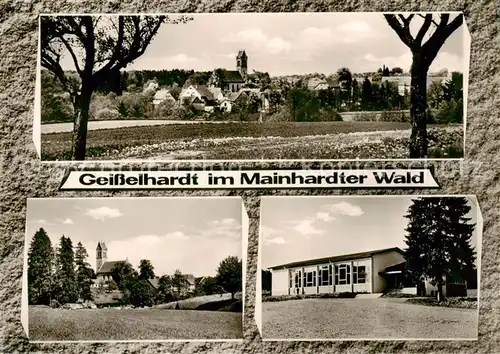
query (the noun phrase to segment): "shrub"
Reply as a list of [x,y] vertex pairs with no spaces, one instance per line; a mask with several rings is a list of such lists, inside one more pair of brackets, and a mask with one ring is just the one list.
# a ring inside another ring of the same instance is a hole
[[178,108],[175,102],[167,100],[165,100],[158,104],[153,107],[152,112],[149,118],[154,119],[168,119],[177,118],[178,116],[177,112]]
[[320,110],[316,116],[315,122],[316,121],[326,122],[333,121],[343,121],[342,117],[338,112],[338,111],[332,108],[324,108]]
[[94,119],[94,120],[98,121],[107,120],[116,120],[121,118],[121,116],[119,112],[115,109],[103,108],[95,114]]
[[463,100],[454,101],[450,101],[444,102],[438,110],[436,114],[434,119],[437,124],[463,123]]
[[241,312],[243,311],[243,307],[242,300],[238,300],[227,306],[220,308],[219,311],[237,312]]
[[292,300],[311,299],[315,299],[344,298],[355,298],[357,294],[361,294],[356,292],[343,292],[339,293],[327,293],[315,294],[293,295],[269,296],[262,296],[262,302],[275,302]]
[[285,106],[280,109],[266,118],[266,122],[291,122],[293,119],[292,114],[288,106]]
[[70,100],[69,95],[64,93],[56,94],[47,93],[42,95],[41,102],[41,122],[69,122],[73,121],[73,107]]

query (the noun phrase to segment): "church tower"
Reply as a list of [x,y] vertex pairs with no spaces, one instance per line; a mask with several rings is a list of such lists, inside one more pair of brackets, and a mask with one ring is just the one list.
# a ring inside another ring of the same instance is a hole
[[237,71],[241,74],[242,78],[246,81],[247,77],[247,66],[248,58],[246,54],[245,50],[240,50],[236,58],[237,66]]
[[107,248],[104,242],[100,241],[97,246],[96,249],[96,272],[100,269],[103,264],[107,261]]

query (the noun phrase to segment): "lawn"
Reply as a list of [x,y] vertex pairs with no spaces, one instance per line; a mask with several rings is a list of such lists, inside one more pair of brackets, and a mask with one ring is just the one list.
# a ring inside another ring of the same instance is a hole
[[415,338],[424,339],[477,338],[478,314],[477,310],[416,305],[405,303],[405,299],[311,299],[277,302],[262,302],[263,339],[356,339],[381,338],[394,339]]
[[[407,158],[410,127],[409,123],[385,122],[326,122],[304,123],[285,122],[265,123],[248,122],[246,123],[216,123],[143,126],[89,131],[87,143],[87,160],[145,159],[160,160],[205,159],[333,159],[356,158]],[[448,154],[461,155],[463,146],[463,125],[429,126],[430,133],[437,139],[431,139],[430,148],[439,150],[440,157],[460,157]],[[42,134],[42,160],[66,160],[70,157],[71,133]]]
[[88,340],[94,341],[113,340],[157,340],[180,339],[242,339],[242,314],[238,313],[214,311],[164,310],[156,309],[93,309],[71,310],[53,309],[41,306],[29,306],[29,340],[43,341]]

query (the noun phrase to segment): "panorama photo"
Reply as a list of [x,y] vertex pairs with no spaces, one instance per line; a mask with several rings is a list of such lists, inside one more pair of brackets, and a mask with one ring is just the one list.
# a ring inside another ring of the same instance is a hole
[[241,198],[50,198],[52,199],[28,199],[26,230],[23,319],[30,341],[45,342],[74,341],[139,341],[200,340],[242,340],[243,303],[242,289],[244,269],[242,257],[244,221]]
[[481,251],[482,219],[475,196],[361,196],[357,197],[265,197],[261,203],[260,254],[260,300],[257,305],[256,316],[264,340],[407,340],[414,339],[425,340],[478,339],[478,310]]
[[39,78],[41,97],[35,121],[39,124],[41,157],[45,161],[92,160],[233,160],[462,158],[464,153],[464,92],[467,82],[470,39],[462,13],[314,13],[272,14],[249,13],[245,14],[110,15],[40,16],[40,39]]

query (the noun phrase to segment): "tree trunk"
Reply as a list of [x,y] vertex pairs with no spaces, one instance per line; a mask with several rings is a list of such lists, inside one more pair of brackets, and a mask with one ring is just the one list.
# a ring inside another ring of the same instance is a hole
[[438,290],[437,291],[437,298],[438,302],[442,301],[444,300],[443,289],[443,284],[442,280],[438,280],[437,285],[436,285]]
[[231,299],[234,300],[235,298],[235,293],[231,293]]
[[74,111],[74,125],[72,143],[73,143],[72,150],[72,160],[85,160],[86,150],[87,130],[88,126],[89,110],[92,92],[90,89],[84,89],[82,86],[82,90],[81,94],[77,100],[75,100]]
[[427,136],[427,129],[426,125],[427,121],[427,79],[428,67],[419,53],[413,53],[413,60],[411,70],[411,82],[410,105],[410,112],[412,129],[410,141],[410,158],[422,158],[427,156],[428,143]]

